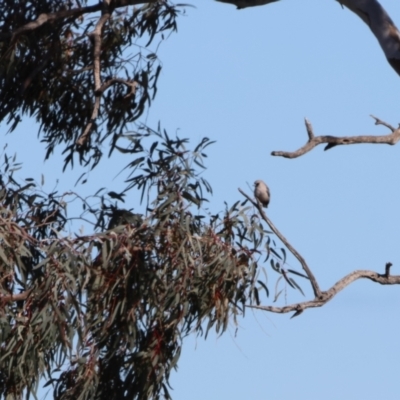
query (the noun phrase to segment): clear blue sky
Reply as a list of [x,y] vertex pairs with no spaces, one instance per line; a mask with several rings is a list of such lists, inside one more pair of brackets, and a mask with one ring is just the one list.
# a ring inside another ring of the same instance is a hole
[[[370,145],[338,147],[326,152],[320,147],[298,159],[290,160],[271,157],[272,150],[295,150],[307,140],[303,122],[304,116],[311,120],[316,134],[349,135],[388,133],[387,129],[374,126],[371,113],[395,126],[400,122],[400,79],[387,63],[377,41],[359,18],[333,0],[283,0],[266,6],[238,11],[232,6],[208,0],[196,0],[196,8],[187,8],[187,15],[180,19],[179,31],[163,44],[159,52],[164,66],[157,96],[146,121],[151,125],[161,121],[170,133],[177,131],[181,137],[189,137],[193,145],[205,135],[217,141],[210,149],[205,175],[215,190],[210,206],[213,211],[223,210],[223,200],[231,204],[241,198],[236,188],[246,189],[256,179],[264,179],[270,186],[272,197],[268,215],[308,262],[323,289],[327,289],[339,279],[354,269],[370,269],[383,273],[385,262],[392,261],[392,274],[400,274],[400,146]],[[236,327],[232,325],[224,336],[186,339],[178,373],[174,373],[171,380],[174,400],[230,399],[274,400],[399,399],[398,383],[400,367],[400,287],[385,287],[366,281],[357,281],[321,309],[308,310],[296,318],[259,312],[248,312],[235,335]],[[58,176],[63,181],[59,188],[70,188],[82,171],[78,169],[62,177],[59,158],[43,163],[44,149],[36,144],[36,127],[27,123],[6,140],[26,164],[19,176],[39,178],[43,171],[51,188]],[[113,177],[126,162],[113,157],[112,169],[106,159],[91,176],[88,193],[101,185],[117,190],[118,180]],[[396,23],[400,26],[400,2],[393,0],[380,0]],[[299,294],[288,290],[287,303],[303,299]],[[267,266],[271,286],[277,277]],[[289,260],[291,266],[300,269],[294,260]],[[138,199],[132,197],[132,207],[136,206]],[[311,299],[311,292],[307,287],[306,296]]]

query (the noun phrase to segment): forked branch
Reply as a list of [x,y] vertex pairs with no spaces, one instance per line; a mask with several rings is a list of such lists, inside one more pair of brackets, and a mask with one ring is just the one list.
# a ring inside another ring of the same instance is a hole
[[254,200],[242,190],[239,188],[239,192],[251,202],[258,210],[263,220],[267,223],[269,227],[289,250],[298,260],[309,279],[313,289],[315,298],[308,301],[296,303],[282,307],[257,305],[249,305],[246,307],[277,313],[285,313],[294,312],[292,318],[300,314],[307,308],[312,308],[321,307],[333,298],[336,294],[355,281],[359,279],[368,279],[374,282],[384,285],[396,285],[400,284],[400,275],[390,276],[390,270],[392,263],[388,262],[385,266],[385,272],[382,274],[372,271],[366,270],[358,270],[354,271],[342,278],[326,291],[321,291],[319,287],[318,283],[311,270],[304,259],[293,247],[274,225],[266,215],[261,204]]
[[279,156],[287,158],[296,158],[301,156],[310,151],[315,147],[321,144],[326,144],[324,150],[328,150],[338,145],[363,144],[384,144],[395,145],[400,139],[400,127],[396,128],[374,116],[370,116],[375,120],[375,125],[382,125],[390,129],[391,133],[387,135],[376,136],[368,135],[339,137],[327,135],[323,136],[315,136],[313,130],[311,123],[305,118],[305,122],[307,133],[309,138],[306,144],[297,150],[292,152],[284,151],[274,151],[270,154],[274,156]]
[[94,30],[88,35],[91,37],[93,45],[93,62],[94,90],[95,99],[91,117],[81,135],[76,142],[78,146],[85,146],[90,138],[90,134],[100,111],[101,100],[103,93],[111,86],[118,83],[124,84],[130,88],[130,92],[128,93],[127,97],[134,95],[137,87],[137,82],[133,82],[119,78],[112,78],[102,84],[101,77],[101,58],[102,32],[105,23],[110,19],[112,11],[111,0],[104,0],[103,5],[102,14],[97,23]]

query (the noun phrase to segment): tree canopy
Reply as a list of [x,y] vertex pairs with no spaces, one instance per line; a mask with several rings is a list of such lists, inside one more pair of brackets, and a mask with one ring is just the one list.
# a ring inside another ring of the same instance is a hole
[[[222,335],[230,322],[245,314],[247,308],[298,315],[308,308],[322,306],[338,292],[357,279],[366,278],[381,284],[400,284],[400,277],[390,275],[390,262],[381,274],[370,271],[353,271],[326,291],[322,290],[305,260],[274,225],[258,202],[241,190],[242,200],[225,206],[224,212],[214,215],[205,208],[213,190],[203,175],[207,149],[214,142],[205,137],[192,147],[186,138],[171,135],[160,125],[152,129],[139,121],[156,94],[162,64],[157,55],[157,46],[177,29],[177,20],[185,8],[165,0],[107,0],[91,5],[87,1],[71,0],[5,1],[0,21],[0,117],[13,131],[26,115],[34,117],[40,126],[39,137],[46,147],[46,159],[60,146],[64,154],[63,167],[76,167],[75,162],[95,168],[103,156],[103,145],[108,144],[108,155],[115,151],[126,157],[129,174],[122,191],[96,192],[89,200],[76,193],[43,193],[34,180],[18,181],[15,176],[20,161],[4,152],[0,175],[0,290],[1,313],[0,394],[9,399],[34,398],[40,385],[51,387],[54,399],[130,399],[171,398],[169,383],[171,371],[177,366],[184,338],[190,334],[207,335],[211,328]],[[269,298],[274,301],[283,293],[280,284],[303,293],[302,285],[309,282],[315,297],[310,300],[281,307],[266,304]],[[146,207],[144,216],[119,207],[128,191],[137,191]],[[93,233],[66,235],[66,225],[74,217],[93,223]],[[71,201],[80,202],[82,212],[79,216],[70,217],[65,210]],[[297,259],[302,269],[288,268],[285,262],[287,250]],[[265,262],[271,266],[276,278],[272,290],[266,278]],[[346,144],[329,138],[307,147],[307,152],[319,143]],[[311,143],[316,138],[308,121],[305,126]],[[286,246],[280,249],[276,237]]]

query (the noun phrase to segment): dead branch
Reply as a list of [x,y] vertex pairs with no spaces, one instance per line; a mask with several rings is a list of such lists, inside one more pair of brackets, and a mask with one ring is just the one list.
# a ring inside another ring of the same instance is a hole
[[274,225],[266,215],[261,205],[239,188],[239,192],[251,202],[258,210],[261,216],[273,232],[297,259],[310,280],[314,293],[315,299],[281,307],[273,306],[251,305],[245,307],[253,308],[276,313],[285,313],[294,312],[292,318],[301,314],[306,308],[312,308],[321,307],[333,298],[336,294],[355,281],[364,278],[383,285],[391,285],[400,284],[400,275],[390,276],[390,270],[392,263],[388,262],[385,266],[385,270],[384,274],[378,274],[377,272],[365,270],[356,270],[347,275],[334,284],[329,290],[325,291],[320,290],[318,283],[311,270],[304,259],[293,247]]
[[289,250],[296,258],[300,263],[311,283],[315,297],[320,298],[322,294],[316,279],[311,270],[304,259],[294,248],[283,235],[274,225],[271,220],[267,217],[262,207],[262,205],[255,201],[243,191],[239,188],[239,192],[249,200],[258,210],[261,216],[275,234]]
[[384,144],[395,145],[400,139],[400,127],[396,128],[387,123],[382,121],[378,118],[371,116],[375,121],[375,125],[382,125],[390,129],[392,133],[387,135],[375,136],[370,135],[352,136],[338,137],[326,135],[324,136],[315,136],[313,130],[311,123],[305,118],[305,123],[307,132],[309,139],[307,143],[297,150],[292,152],[282,151],[274,151],[270,154],[274,156],[279,156],[287,158],[296,158],[301,156],[310,151],[315,147],[321,144],[326,143],[324,150],[328,150],[338,145],[363,144]]
[[341,279],[327,291],[323,291],[320,298],[316,298],[313,300],[293,304],[281,307],[271,306],[264,306],[250,305],[246,307],[277,313],[284,313],[295,312],[293,317],[298,315],[306,309],[311,308],[321,307],[333,298],[336,294],[355,281],[364,278],[383,285],[395,285],[400,284],[400,275],[391,276],[387,273],[388,269],[387,266],[384,274],[379,274],[373,271],[363,270],[357,270],[352,272]]
[[387,264],[386,262],[385,271],[385,276],[388,277],[389,277],[390,273],[390,269],[392,265],[392,263],[388,262]]
[[[386,11],[379,2],[378,0],[337,0],[341,5],[346,7],[357,15],[365,22],[377,39],[389,63],[396,72],[400,75],[400,32]],[[236,5],[237,9],[265,5],[278,1],[279,0],[216,0],[220,2]]]

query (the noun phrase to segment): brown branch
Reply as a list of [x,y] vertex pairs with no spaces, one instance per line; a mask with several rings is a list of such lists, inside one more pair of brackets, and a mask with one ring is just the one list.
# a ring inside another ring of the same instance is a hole
[[138,83],[135,81],[132,82],[121,78],[112,78],[108,80],[96,91],[96,94],[102,95],[109,87],[117,83],[119,83],[123,84],[129,88],[130,90],[128,94],[124,97],[129,97],[135,94]]
[[311,308],[321,307],[333,298],[336,294],[355,281],[359,279],[368,279],[374,282],[384,285],[395,285],[400,284],[400,276],[391,276],[387,274],[388,265],[392,263],[386,263],[386,270],[385,274],[379,274],[373,271],[363,270],[357,270],[352,272],[341,279],[327,291],[323,291],[321,297],[313,300],[293,304],[281,307],[271,306],[264,306],[250,305],[246,307],[277,313],[284,313],[295,312],[293,317],[298,315],[306,309]]
[[[39,15],[37,19],[26,24],[12,32],[2,33],[0,35],[0,40],[11,38],[15,39],[17,37],[23,34],[34,30],[47,23],[66,18],[74,17],[76,18],[84,14],[96,12],[102,10],[103,6],[103,2],[99,2],[99,3],[91,6],[81,7],[68,10],[62,10],[57,12],[45,14],[45,13]],[[157,0],[116,0],[111,3],[114,8],[119,8],[128,6],[149,3]]]
[[108,2],[104,1],[103,4],[102,14],[97,23],[93,31],[88,36],[92,38],[93,44],[93,60],[94,58],[93,67],[95,100],[93,108],[91,117],[82,134],[78,139],[76,143],[80,146],[83,146],[87,141],[90,135],[91,130],[99,112],[102,93],[100,90],[101,86],[101,82],[100,71],[101,71],[100,62],[102,37],[101,36],[103,27],[107,20],[111,17],[111,13]]
[[57,20],[72,17],[78,17],[86,13],[90,13],[98,11],[101,9],[101,3],[95,5],[79,8],[68,10],[63,10],[53,13],[44,14],[40,14],[37,19],[26,24],[12,32],[2,33],[0,35],[0,40],[6,39],[11,37],[14,39],[18,36],[38,28],[46,23],[52,22]]
[[280,232],[266,215],[262,207],[262,205],[255,201],[243,191],[239,188],[239,192],[249,200],[258,210],[260,214],[264,220],[268,225],[273,232],[282,242],[296,258],[300,263],[302,267],[309,279],[316,299],[321,298],[322,294],[317,281],[311,270],[304,259],[294,248],[288,241]]
[[[82,133],[75,143],[79,146],[84,146],[90,138],[90,134],[100,111],[102,93],[111,85],[118,82],[126,85],[131,88],[125,97],[130,97],[134,95],[137,83],[117,79],[113,79],[102,86],[100,74],[101,70],[100,58],[101,56],[102,30],[106,21],[110,18],[113,11],[118,8],[147,3],[153,3],[160,0],[101,0],[98,4],[90,6],[58,11],[53,13],[44,13],[39,15],[36,20],[29,22],[14,31],[5,33],[0,33],[0,41],[11,38],[11,42],[15,42],[20,35],[25,34],[38,28],[47,23],[54,22],[61,19],[72,18],[77,18],[85,14],[101,11],[101,15],[94,29],[88,36],[92,39],[93,47],[93,61],[94,91],[95,97],[91,116]],[[22,93],[28,87],[32,80],[48,63],[48,59],[45,59],[40,66],[33,71],[30,76],[26,79],[21,88]]]
[[101,103],[102,95],[112,84],[121,83],[126,85],[131,89],[127,96],[132,96],[136,90],[137,82],[130,82],[126,80],[118,78],[113,78],[102,84],[100,74],[101,70],[100,55],[101,57],[102,31],[105,23],[111,16],[112,11],[110,6],[111,0],[105,1],[103,3],[102,15],[98,21],[93,31],[88,35],[92,38],[93,44],[93,62],[94,88],[95,99],[91,117],[83,132],[76,142],[77,146],[84,146],[89,138],[91,131],[96,119],[97,119]]
[[296,158],[301,156],[310,151],[315,147],[321,144],[326,143],[324,150],[327,150],[335,146],[340,145],[360,144],[364,143],[375,144],[384,144],[395,145],[400,139],[400,127],[397,129],[375,117],[371,116],[375,121],[375,125],[382,125],[390,129],[392,133],[387,135],[375,136],[368,135],[339,137],[331,136],[314,136],[313,129],[311,123],[305,118],[305,123],[307,132],[309,139],[307,143],[297,150],[292,152],[282,151],[274,151],[270,154],[274,156],[279,156],[287,158]]

